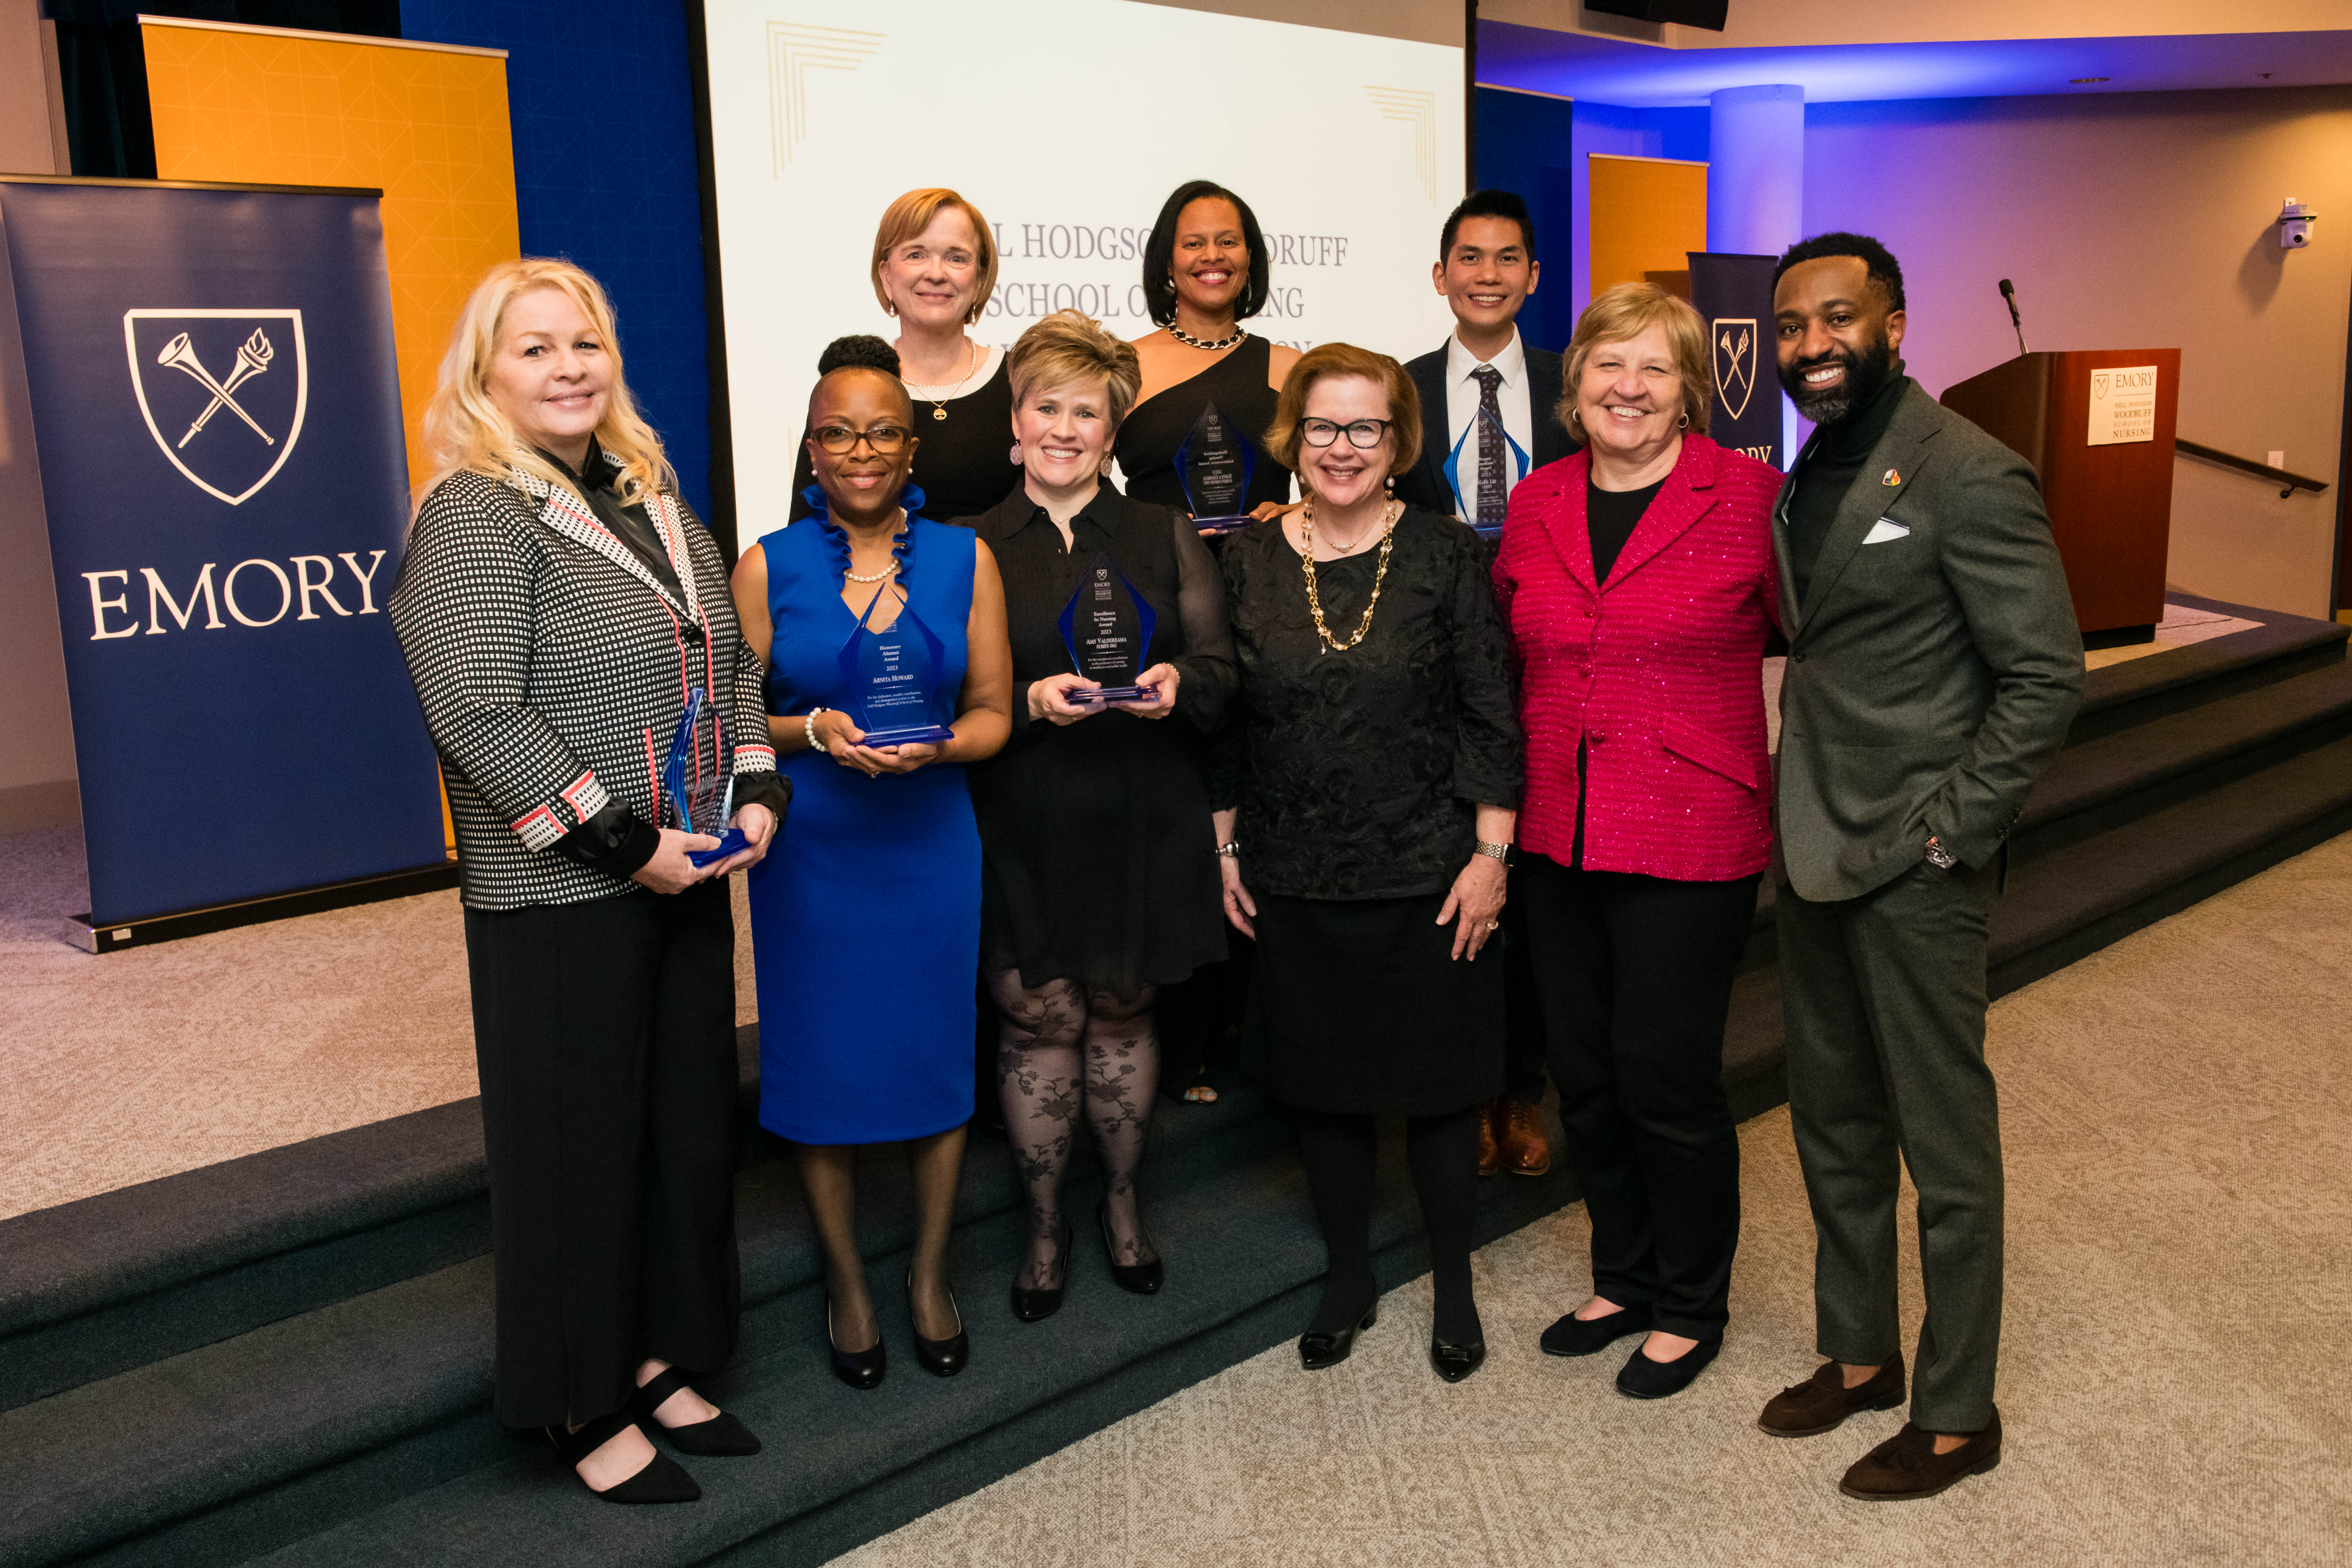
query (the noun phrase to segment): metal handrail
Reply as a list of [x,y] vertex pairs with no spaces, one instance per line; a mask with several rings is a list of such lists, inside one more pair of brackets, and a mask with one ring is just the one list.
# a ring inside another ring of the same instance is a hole
[[2328,488],[2328,483],[2184,439],[2176,438],[2175,446],[2178,452],[2253,475],[2284,487],[2280,492],[2281,499],[2288,499],[2295,489],[2304,489],[2318,495]]

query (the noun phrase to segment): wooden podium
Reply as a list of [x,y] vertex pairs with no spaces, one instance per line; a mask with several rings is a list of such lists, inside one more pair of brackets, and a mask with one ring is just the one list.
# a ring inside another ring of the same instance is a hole
[[2149,641],[2163,617],[2180,353],[2178,349],[2042,352],[2025,353],[1947,389],[1940,401],[2023,456],[2036,469],[2086,648]]

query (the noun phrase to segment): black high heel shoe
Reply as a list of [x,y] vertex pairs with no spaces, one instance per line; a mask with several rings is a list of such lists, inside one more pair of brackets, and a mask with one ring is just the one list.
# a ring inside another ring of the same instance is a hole
[[1036,1322],[1051,1316],[1062,1306],[1068,1279],[1071,1247],[1074,1237],[1066,1220],[1060,1228],[1059,1249],[1065,1282],[1063,1286],[1047,1289],[1023,1288],[1015,1284],[1011,1288],[1010,1296],[1013,1313],[1022,1322]]
[[1376,1321],[1378,1308],[1376,1300],[1360,1321],[1351,1327],[1333,1332],[1307,1331],[1297,1342],[1303,1368],[1309,1371],[1323,1370],[1345,1361],[1351,1354],[1353,1342],[1357,1334],[1372,1327]]
[[[969,1338],[950,1284],[946,1289],[957,1318],[957,1331],[943,1341],[924,1338],[917,1326],[913,1332],[917,1359],[925,1371],[939,1378],[952,1377],[965,1368],[969,1359]],[[918,1321],[912,1294],[910,1267],[905,1280],[910,1321]]]
[[1429,1359],[1433,1370],[1448,1384],[1459,1384],[1479,1369],[1486,1356],[1486,1347],[1483,1338],[1465,1344],[1450,1342],[1433,1335],[1429,1348]]
[[1163,1262],[1156,1256],[1148,1262],[1133,1265],[1122,1265],[1118,1262],[1118,1249],[1108,1222],[1107,1197],[1097,1201],[1097,1218],[1105,1247],[1110,1259],[1110,1271],[1115,1284],[1124,1290],[1141,1295],[1155,1294],[1160,1289],[1164,1280]]
[[833,1336],[833,1305],[828,1292],[826,1299],[826,1331],[833,1371],[839,1379],[853,1389],[867,1391],[877,1387],[884,1381],[887,1367],[887,1343],[878,1334],[876,1343],[868,1349],[853,1352],[841,1350]]
[[656,1409],[677,1393],[688,1387],[691,1380],[684,1371],[673,1366],[639,1387],[628,1408],[640,1426],[686,1453],[708,1457],[744,1457],[761,1452],[761,1440],[730,1413],[722,1412],[702,1422],[677,1426],[665,1426],[655,1417]]
[[[689,1473],[656,1449],[653,1459],[625,1479],[601,1491],[589,1488],[593,1495],[615,1504],[657,1504],[698,1501],[703,1493]],[[545,1436],[561,1458],[577,1473],[576,1465],[635,1423],[627,1406],[567,1433],[556,1427],[544,1428]]]

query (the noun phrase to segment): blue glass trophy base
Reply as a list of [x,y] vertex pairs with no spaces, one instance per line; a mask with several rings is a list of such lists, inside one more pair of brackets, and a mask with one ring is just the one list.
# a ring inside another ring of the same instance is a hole
[[1079,700],[1088,704],[1126,702],[1154,703],[1158,700],[1157,689],[1137,686],[1107,687],[1092,692],[1078,694]]
[[740,829],[730,826],[721,837],[719,845],[716,848],[699,850],[690,849],[687,851],[689,861],[698,868],[707,866],[726,858],[749,847],[749,840]]
[[1196,516],[1192,520],[1199,532],[1205,535],[1222,535],[1245,528],[1258,520],[1250,513],[1216,516]]
[[856,744],[873,748],[914,744],[942,744],[954,739],[953,731],[935,724],[866,731]]

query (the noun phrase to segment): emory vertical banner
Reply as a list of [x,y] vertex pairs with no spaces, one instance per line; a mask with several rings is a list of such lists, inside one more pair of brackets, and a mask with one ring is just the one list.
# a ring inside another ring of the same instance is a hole
[[408,504],[381,224],[373,193],[198,189],[0,179],[0,229],[14,290],[64,639],[95,926],[117,923],[440,864],[444,858],[433,756],[383,606],[404,545]]
[[1707,324],[1717,395],[1709,435],[1719,446],[1736,449],[1785,470],[1787,455],[1782,450],[1782,395],[1778,380],[1772,301],[1772,272],[1777,257],[1732,253],[1689,252],[1692,303]]

